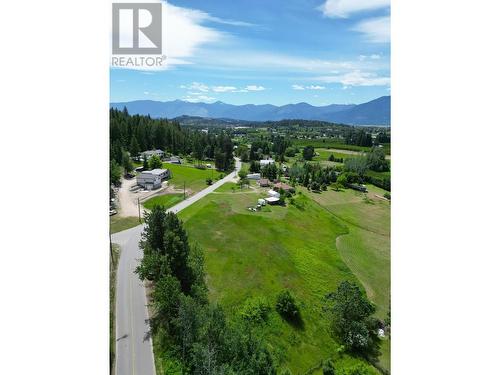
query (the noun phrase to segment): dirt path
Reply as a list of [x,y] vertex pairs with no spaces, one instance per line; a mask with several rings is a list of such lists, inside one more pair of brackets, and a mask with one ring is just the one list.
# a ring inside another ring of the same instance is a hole
[[118,191],[118,206],[119,204],[118,215],[124,217],[128,217],[133,216],[138,217],[137,194],[130,191],[130,188],[136,184],[135,178],[130,180],[126,179],[122,179],[122,184]]

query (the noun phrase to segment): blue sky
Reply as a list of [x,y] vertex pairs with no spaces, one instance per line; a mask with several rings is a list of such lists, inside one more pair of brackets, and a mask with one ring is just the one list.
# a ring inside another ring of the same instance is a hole
[[164,21],[166,25],[163,50],[168,59],[164,69],[147,71],[112,68],[110,74],[110,100],[114,102],[144,99],[167,101],[176,99],[204,102],[222,101],[233,104],[283,104],[305,102],[318,106],[334,103],[362,103],[390,93],[390,9],[388,0],[220,0],[174,0],[164,4]]

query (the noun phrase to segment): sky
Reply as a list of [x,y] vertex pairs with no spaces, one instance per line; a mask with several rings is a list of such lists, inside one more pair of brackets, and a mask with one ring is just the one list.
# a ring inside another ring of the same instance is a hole
[[318,106],[333,104],[360,104],[390,93],[390,0],[171,0],[163,3],[164,17],[163,51],[166,56],[166,64],[162,69],[142,70],[110,68],[110,102],[138,100],[144,99],[166,101],[179,99],[194,102],[223,102],[233,104],[269,104],[280,105],[303,102]]

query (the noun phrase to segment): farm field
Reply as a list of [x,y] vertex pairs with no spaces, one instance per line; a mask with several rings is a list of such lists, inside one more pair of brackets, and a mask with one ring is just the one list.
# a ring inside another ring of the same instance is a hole
[[[344,280],[359,282],[344,261],[336,246],[336,237],[350,233],[347,225],[316,203],[306,194],[298,194],[295,198],[296,205],[278,206],[267,206],[260,212],[249,212],[246,207],[255,205],[263,191],[254,189],[232,192],[232,184],[226,184],[215,192],[182,211],[179,215],[185,224],[190,240],[200,244],[204,249],[210,300],[221,304],[230,318],[236,319],[241,308],[247,299],[255,297],[264,297],[273,308],[267,322],[255,328],[255,334],[264,336],[283,366],[289,368],[294,373],[304,373],[311,369],[311,373],[320,374],[321,371],[314,370],[321,360],[332,356],[338,368],[349,367],[361,361],[346,354],[341,355],[336,352],[339,346],[329,334],[329,321],[322,309],[324,295],[335,290],[339,283]],[[276,295],[284,288],[289,288],[299,301],[303,323],[302,327],[295,327],[282,320],[274,309]],[[379,373],[370,366],[374,374]]]
[[151,198],[144,202],[143,207],[150,210],[155,206],[153,205],[161,205],[165,207],[165,208],[169,208],[182,201],[184,197],[183,194],[167,194],[163,195],[157,196]]
[[344,260],[364,285],[367,295],[378,307],[376,315],[383,320],[389,308],[390,274],[390,202],[376,197],[375,195],[383,196],[385,191],[372,185],[366,185],[369,192],[366,197],[363,193],[348,189],[338,192],[331,190],[318,194],[306,192],[309,196],[341,221],[348,227],[349,233],[341,236],[337,240],[337,246]]

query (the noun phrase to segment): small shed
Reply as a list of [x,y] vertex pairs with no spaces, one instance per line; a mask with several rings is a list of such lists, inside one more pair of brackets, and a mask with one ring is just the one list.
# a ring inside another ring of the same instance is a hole
[[169,162],[172,164],[180,164],[182,163],[180,158],[176,156],[172,156],[171,158],[170,156]]
[[268,179],[264,178],[258,181],[259,186],[262,187],[269,187],[270,185],[270,183]]
[[274,186],[274,190],[279,191],[281,189],[282,189],[286,192],[290,191],[293,188],[285,183],[279,182],[277,182]]

